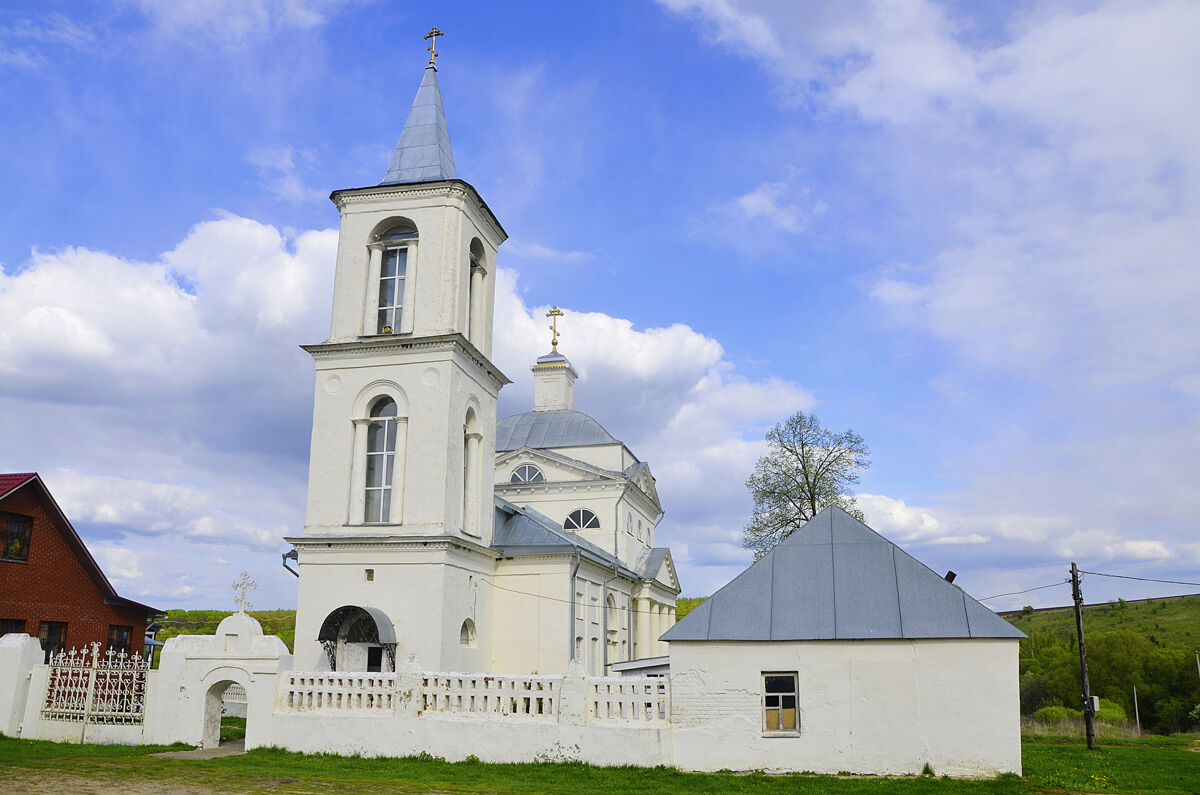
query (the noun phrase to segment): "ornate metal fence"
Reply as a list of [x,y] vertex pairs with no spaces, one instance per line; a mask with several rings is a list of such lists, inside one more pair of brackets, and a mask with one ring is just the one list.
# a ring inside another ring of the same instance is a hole
[[44,720],[81,722],[95,724],[137,725],[143,723],[147,677],[151,662],[139,654],[129,655],[109,649],[101,656],[99,643],[91,643],[91,649],[65,651],[52,655],[41,715]]

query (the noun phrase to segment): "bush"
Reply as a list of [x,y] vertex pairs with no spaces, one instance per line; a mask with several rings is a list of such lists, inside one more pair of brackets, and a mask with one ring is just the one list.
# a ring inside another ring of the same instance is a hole
[[1037,710],[1034,714],[1034,718],[1038,721],[1050,725],[1058,725],[1066,722],[1070,720],[1081,720],[1083,716],[1082,710],[1074,710],[1064,706],[1049,706]]
[[1127,714],[1121,705],[1112,701],[1102,700],[1101,702],[1102,706],[1095,716],[1096,720],[1111,725],[1123,725],[1129,722]]

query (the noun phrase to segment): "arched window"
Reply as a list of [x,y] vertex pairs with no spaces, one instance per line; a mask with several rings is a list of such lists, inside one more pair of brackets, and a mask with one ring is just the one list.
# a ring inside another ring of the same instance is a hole
[[479,423],[473,408],[468,408],[463,427],[463,513],[462,528],[464,532],[475,536],[479,536],[478,521],[479,508],[477,496],[481,469],[481,444],[482,436],[479,430]]
[[626,522],[626,532],[631,535],[634,534],[632,513],[627,513]]
[[510,482],[514,483],[535,482],[543,482],[545,479],[542,472],[537,466],[530,464],[523,464],[515,469],[511,475]]
[[639,541],[643,541],[643,525],[641,520],[639,519],[637,523],[637,529],[636,536]]
[[409,244],[417,238],[417,230],[411,224],[403,223],[392,227],[377,236],[377,241],[383,244],[381,256],[377,311],[377,334],[392,334],[400,328],[408,261]]
[[616,632],[619,627],[619,619],[616,601],[614,596],[610,594],[607,599],[606,608],[607,606],[607,622],[609,632]]
[[564,529],[574,531],[600,529],[601,526],[598,517],[591,511],[587,509],[577,509],[569,514],[564,522]]
[[484,284],[486,273],[483,264],[484,255],[482,243],[477,239],[473,239],[470,244],[469,253],[467,310],[467,328],[465,336],[478,348],[484,349]]
[[395,460],[397,425],[397,405],[390,397],[382,397],[375,401],[370,411],[370,422],[368,427],[365,490],[365,522],[388,522],[390,517],[392,482]]
[[469,618],[464,620],[460,630],[460,645],[466,647],[474,648],[476,645],[476,631],[474,622]]

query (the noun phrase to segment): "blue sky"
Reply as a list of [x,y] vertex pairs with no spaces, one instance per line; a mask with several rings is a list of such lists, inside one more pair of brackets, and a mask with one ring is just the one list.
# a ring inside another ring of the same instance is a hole
[[[312,383],[311,361],[296,347],[326,336],[337,219],[328,191],[379,181],[421,76],[429,25],[441,27],[439,76],[459,175],[478,188],[512,236],[501,250],[495,360],[516,383],[502,393],[501,414],[524,410],[532,400],[528,365],[546,346],[545,307],[564,306],[562,349],[581,371],[576,401],[652,465],[668,510],[657,539],[673,546],[686,594],[709,594],[749,561],[737,539],[751,508],[743,486],[769,425],[802,408],[868,439],[874,462],[859,491],[870,524],[979,598],[1059,581],[1070,559],[1091,570],[1179,580],[1199,580],[1200,311],[1198,172],[1200,168],[1200,7],[1185,2],[858,3],[727,0],[514,4],[282,0],[65,2],[13,2],[0,25],[0,178],[10,197],[0,214],[0,471],[40,470],[122,593],[161,606],[222,607],[241,567],[257,578],[259,606],[293,606],[295,581],[277,565],[284,537],[302,527]],[[1091,577],[1084,592],[1095,600],[1190,590]],[[1063,587],[990,601],[996,608],[1066,602]]]

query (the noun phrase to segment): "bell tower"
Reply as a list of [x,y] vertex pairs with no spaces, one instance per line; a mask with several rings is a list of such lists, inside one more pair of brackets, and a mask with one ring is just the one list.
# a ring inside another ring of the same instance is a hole
[[[300,572],[296,654],[300,665],[314,664],[302,650],[302,639],[320,639],[331,667],[343,668],[331,648],[341,630],[321,624],[346,606],[358,606],[379,625],[377,639],[393,635],[390,654],[416,651],[428,665],[443,662],[439,638],[451,634],[457,647],[459,625],[435,629],[429,622],[452,606],[458,589],[469,590],[474,576],[490,572],[493,505],[491,482],[498,392],[509,381],[490,360],[497,249],[508,235],[472,185],[457,178],[431,44],[431,56],[383,180],[377,185],[333,191],[331,199],[341,213],[330,335],[323,343],[303,346],[315,361],[316,377],[306,518],[303,536],[286,539],[296,547]],[[403,624],[417,603],[428,605],[421,631]]]

